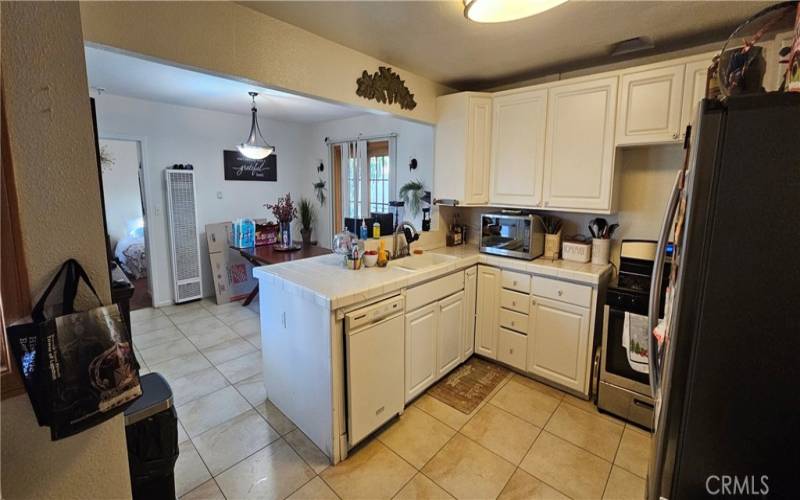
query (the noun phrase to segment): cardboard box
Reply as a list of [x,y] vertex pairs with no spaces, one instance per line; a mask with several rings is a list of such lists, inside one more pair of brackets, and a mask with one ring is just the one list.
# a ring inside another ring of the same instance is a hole
[[206,234],[209,250],[209,255],[217,305],[244,299],[253,289],[257,285],[257,281],[252,274],[252,265],[235,250],[230,248],[229,243],[232,232],[232,222],[206,224]]

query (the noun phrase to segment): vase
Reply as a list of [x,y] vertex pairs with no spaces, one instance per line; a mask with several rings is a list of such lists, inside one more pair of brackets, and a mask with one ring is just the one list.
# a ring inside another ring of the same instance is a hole
[[300,232],[302,239],[303,246],[310,246],[311,242],[311,238],[312,230],[311,228],[305,229],[306,228],[301,228]]
[[559,232],[554,234],[545,234],[544,251],[544,258],[548,258],[556,261],[559,257],[561,240],[561,232],[559,229]]
[[610,245],[611,239],[600,239],[594,238],[592,241],[591,263],[596,264],[604,265],[609,263]]
[[279,231],[280,243],[282,246],[287,248],[292,246],[291,221],[279,221]]

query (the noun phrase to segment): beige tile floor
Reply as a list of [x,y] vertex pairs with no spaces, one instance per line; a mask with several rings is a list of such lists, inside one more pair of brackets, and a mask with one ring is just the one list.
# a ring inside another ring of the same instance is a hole
[[468,416],[424,394],[400,416],[356,449],[347,460],[331,468],[327,458],[295,425],[266,399],[262,380],[258,316],[255,307],[243,308],[238,303],[219,305],[206,300],[193,304],[132,312],[134,343],[143,369],[161,372],[173,388],[179,420],[180,456],[176,465],[176,490],[181,499],[229,499],[262,498],[321,499],[438,498],[489,499],[643,499],[650,441],[650,434],[600,412],[590,403],[516,374],[510,375]]

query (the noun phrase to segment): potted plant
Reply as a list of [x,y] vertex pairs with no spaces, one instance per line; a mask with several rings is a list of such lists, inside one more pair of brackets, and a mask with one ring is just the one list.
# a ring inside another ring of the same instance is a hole
[[301,225],[300,231],[302,239],[303,245],[307,246],[311,244],[312,225],[316,218],[315,211],[311,201],[305,198],[301,198],[299,205],[299,213]]
[[406,206],[413,217],[416,217],[420,212],[421,205],[423,196],[425,195],[425,186],[421,180],[417,179],[417,180],[408,182],[402,186],[399,191],[399,196]]
[[297,216],[297,210],[289,192],[283,197],[279,197],[276,204],[265,204],[264,206],[272,212],[279,225],[279,235],[280,243],[283,248],[292,248],[291,223]]

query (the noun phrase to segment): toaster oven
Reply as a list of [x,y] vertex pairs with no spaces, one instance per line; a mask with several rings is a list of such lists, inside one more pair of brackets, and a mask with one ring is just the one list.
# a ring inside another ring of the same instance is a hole
[[481,228],[480,251],[484,253],[529,260],[535,259],[543,254],[544,248],[545,231],[540,216],[533,214],[527,214],[520,211],[504,211],[497,213],[487,213],[481,215]]

